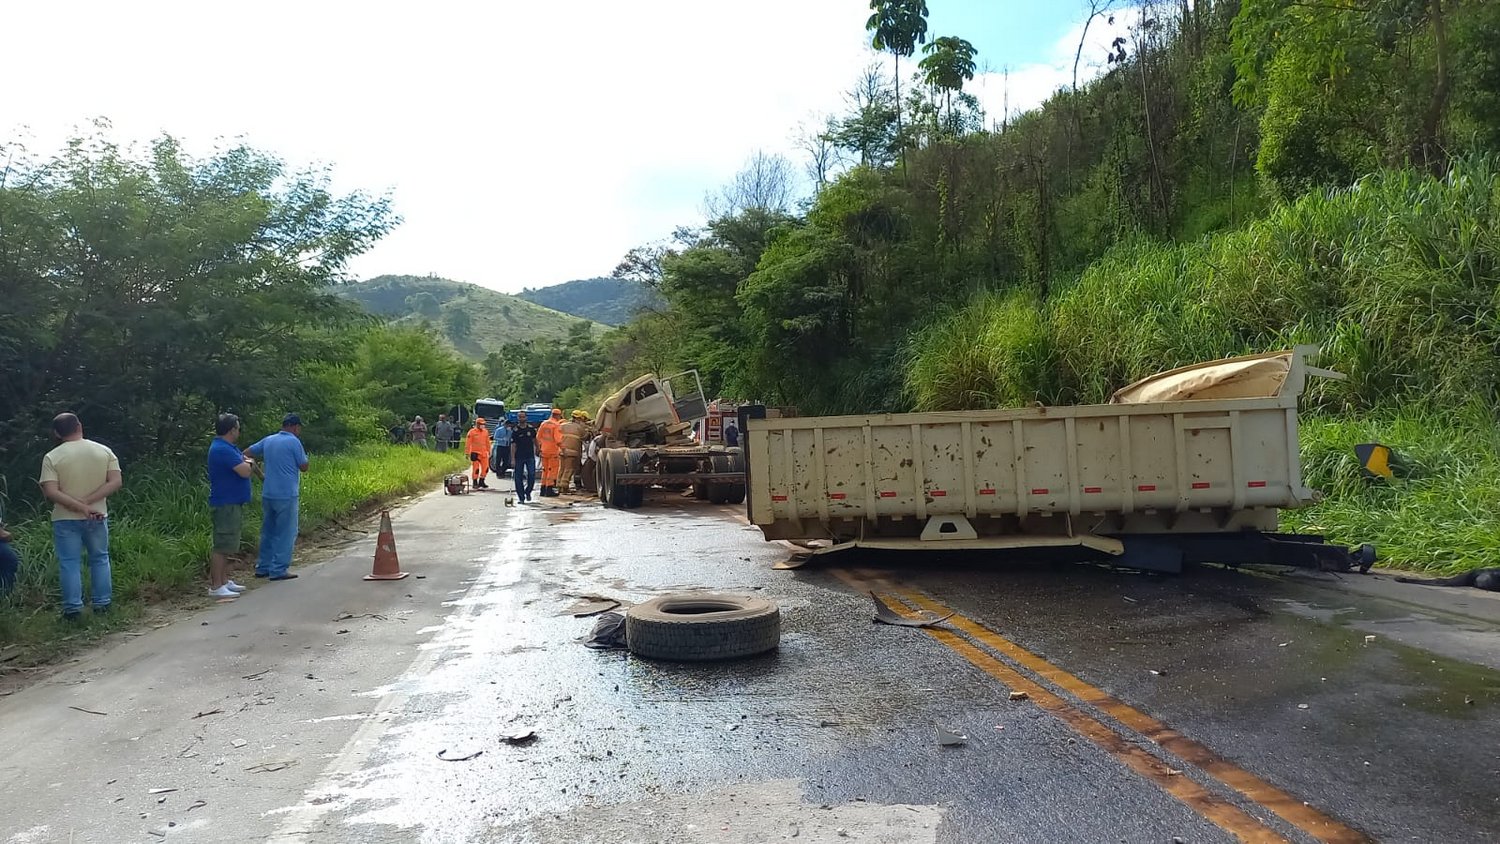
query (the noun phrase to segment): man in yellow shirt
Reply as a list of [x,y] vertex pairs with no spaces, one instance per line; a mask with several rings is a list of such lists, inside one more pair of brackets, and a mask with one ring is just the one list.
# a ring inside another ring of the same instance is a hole
[[54,505],[52,516],[54,539],[59,565],[63,618],[74,622],[82,616],[81,554],[86,550],[89,560],[92,608],[95,614],[107,612],[112,601],[112,582],[108,546],[108,520],[107,497],[121,487],[122,481],[119,461],[114,453],[104,445],[85,439],[80,419],[74,413],[61,413],[53,419],[53,434],[62,443],[44,456],[39,480],[43,493]]

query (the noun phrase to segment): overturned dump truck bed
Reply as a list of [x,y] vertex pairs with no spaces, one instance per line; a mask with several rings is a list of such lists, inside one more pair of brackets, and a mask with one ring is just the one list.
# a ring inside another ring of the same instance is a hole
[[1373,564],[1374,549],[1328,545],[1318,536],[1276,534],[1279,510],[1306,506],[1317,496],[1301,482],[1297,404],[1309,376],[1341,377],[1306,364],[1314,346],[1289,351],[1199,364],[1156,375],[1121,389],[1107,405],[765,420],[754,406],[742,409],[750,519],[769,540],[827,540],[827,551],[858,547],[904,549],[1017,549],[1107,560],[1135,568],[1177,572],[1185,562],[1268,563],[1341,570]]

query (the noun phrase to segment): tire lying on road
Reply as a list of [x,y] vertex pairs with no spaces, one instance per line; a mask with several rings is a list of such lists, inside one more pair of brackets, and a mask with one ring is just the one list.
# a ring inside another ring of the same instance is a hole
[[675,661],[704,661],[740,658],[775,649],[779,645],[780,615],[777,605],[763,599],[716,593],[678,593],[658,597],[632,607],[626,613],[627,644],[632,653],[647,658]]

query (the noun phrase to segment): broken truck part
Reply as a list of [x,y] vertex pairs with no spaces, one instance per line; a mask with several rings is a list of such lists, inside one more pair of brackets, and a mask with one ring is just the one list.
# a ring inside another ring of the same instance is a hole
[[635,509],[642,505],[647,487],[658,486],[670,489],[693,489],[697,497],[716,503],[743,503],[746,494],[742,449],[699,443],[691,434],[695,422],[709,415],[697,371],[687,371],[665,379],[649,373],[629,383],[605,400],[596,418],[599,429],[595,462],[595,487],[603,504],[616,509]]
[[1109,404],[953,412],[769,419],[752,406],[741,410],[749,494],[748,518],[770,540],[823,540],[832,543],[817,554],[857,547],[924,550],[1017,549],[1035,555],[1100,560],[1131,568],[1178,573],[1187,562],[1283,564],[1329,570],[1368,569],[1376,557],[1370,545],[1352,551],[1314,536],[1277,534],[1278,511],[1309,505],[1319,494],[1302,484],[1298,438],[1298,400],[1310,376],[1343,377],[1307,364],[1317,347],[1301,346],[1293,350],[1193,365],[1152,376],[1117,391]]

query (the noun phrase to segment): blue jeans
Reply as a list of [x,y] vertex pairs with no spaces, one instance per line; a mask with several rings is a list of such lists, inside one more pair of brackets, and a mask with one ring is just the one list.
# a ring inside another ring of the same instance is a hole
[[20,562],[19,557],[10,544],[5,541],[0,541],[0,594],[7,592],[13,588],[16,580]]
[[535,465],[532,459],[524,457],[518,457],[516,464],[512,469],[517,496],[523,501],[530,499],[535,484]]
[[112,598],[112,579],[108,548],[108,520],[78,519],[52,521],[54,542],[59,564],[63,611],[67,615],[80,612],[83,606],[82,593],[81,555],[86,550],[89,561],[92,604],[96,609],[109,606]]
[[290,565],[298,531],[298,498],[284,499],[262,499],[263,517],[258,558],[255,570],[256,575],[275,577],[286,574]]

